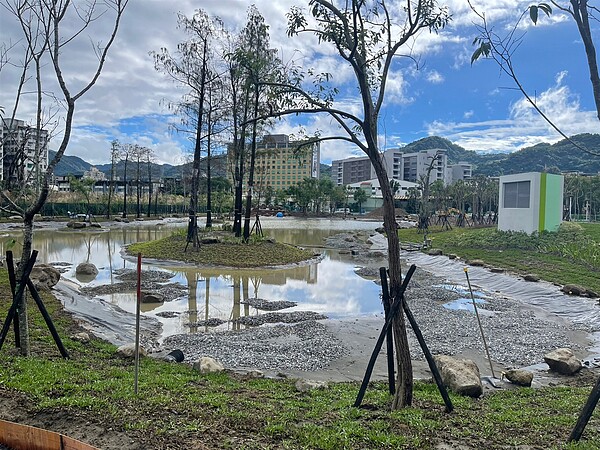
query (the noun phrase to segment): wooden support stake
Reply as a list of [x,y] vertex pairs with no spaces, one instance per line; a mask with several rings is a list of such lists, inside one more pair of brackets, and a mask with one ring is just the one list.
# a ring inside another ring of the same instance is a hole
[[13,301],[8,313],[2,329],[0,332],[0,350],[9,331],[11,321],[15,318],[19,300],[23,296],[26,285],[26,280],[28,280],[38,254],[38,252],[34,249],[29,259],[28,263],[23,272],[22,278],[18,286],[17,291],[13,297]]
[[28,278],[27,284],[32,296],[38,307],[59,350],[63,358],[68,359],[69,355],[61,340],[59,335],[45,306],[39,294],[32,281]]
[[416,267],[413,263],[409,269],[406,276],[396,297],[391,306],[389,316],[386,320],[369,361],[358,395],[353,406],[356,407],[360,407],[367,387],[378,355],[380,351],[387,333],[387,331],[395,317],[401,309],[401,305],[404,301],[403,296],[410,280],[416,269]]
[[586,426],[592,414],[595,409],[597,404],[600,399],[600,379],[599,377],[583,408],[576,424],[570,435],[568,442],[572,442],[573,441],[578,442],[581,437]]
[[436,364],[430,352],[419,327],[407,303],[404,300],[403,304],[403,308],[413,330],[422,349],[431,371],[446,406],[446,412],[448,413],[453,411],[453,405],[446,389],[444,385],[440,374]]
[[[14,268],[14,264],[13,255],[12,251],[7,251],[6,258],[7,267],[8,273],[12,299],[15,295],[16,285],[16,277]],[[16,348],[20,348],[20,337],[19,312],[17,308],[13,322],[14,328],[15,340],[15,344]]]
[[[388,375],[389,393],[394,396],[395,393],[395,365],[394,356],[393,333],[391,326],[387,331],[386,340]],[[385,320],[386,322],[389,316],[390,306],[389,290],[387,280],[387,272],[385,267],[379,267],[382,290],[382,300],[385,316]]]

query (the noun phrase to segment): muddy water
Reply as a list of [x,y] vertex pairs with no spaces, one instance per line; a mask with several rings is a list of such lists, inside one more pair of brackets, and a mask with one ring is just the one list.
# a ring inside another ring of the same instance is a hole
[[[336,251],[322,248],[324,237],[347,230],[374,230],[380,223],[349,220],[278,218],[263,218],[261,222],[264,233],[282,242],[313,247],[324,256],[320,262],[291,268],[260,270],[209,269],[159,266],[144,263],[142,268],[170,271],[174,277],[169,281],[189,286],[189,295],[167,302],[142,305],[143,323],[163,338],[169,335],[213,328],[195,326],[199,321],[214,319],[225,321],[217,330],[237,328],[231,320],[242,316],[255,315],[261,312],[243,303],[246,298],[256,297],[272,300],[286,300],[295,302],[299,305],[285,311],[308,310],[321,313],[331,318],[342,318],[382,313],[378,285],[356,275],[354,263],[347,257]],[[135,263],[122,257],[121,248],[130,243],[161,238],[186,225],[184,221],[147,224],[141,223],[124,227],[94,231],[74,231],[64,228],[58,230],[44,229],[35,231],[33,248],[39,251],[38,261],[63,267],[62,299],[66,307],[93,324],[94,330],[115,343],[127,342],[133,330],[132,314],[135,310],[135,293],[106,295],[91,299],[77,294],[77,287],[109,284],[118,281],[113,274],[115,269],[126,268],[135,269]],[[75,267],[82,262],[91,262],[100,270],[96,277],[85,278],[75,275]],[[19,231],[5,231],[0,242],[0,250],[4,255],[6,243],[13,239],[20,240]]]

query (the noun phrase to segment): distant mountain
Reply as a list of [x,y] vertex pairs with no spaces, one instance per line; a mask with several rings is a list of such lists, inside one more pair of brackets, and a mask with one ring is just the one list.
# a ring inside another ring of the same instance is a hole
[[320,178],[331,178],[331,169],[332,169],[331,165],[323,164],[321,162],[320,167]]
[[[55,175],[62,176],[72,175],[77,176],[81,176],[85,171],[89,170],[92,165],[79,157],[63,155],[55,170]],[[174,166],[169,164],[156,164],[152,163],[152,179],[165,178],[177,178],[181,179],[184,175],[188,177],[191,172],[191,163]],[[212,157],[211,162],[211,175],[215,177],[227,177],[226,155],[217,155]],[[111,164],[107,163],[93,166],[110,178]],[[128,179],[132,178],[137,170],[137,164],[129,160],[127,168],[128,174]],[[115,170],[118,177],[122,177],[124,172],[124,161],[119,161],[116,165]],[[142,179],[147,179],[148,169],[146,163],[142,163],[140,169]],[[201,172],[206,172],[206,158],[203,158],[200,163],[200,168]],[[52,159],[57,152],[49,151],[49,158]]]
[[467,150],[460,146],[444,138],[436,136],[430,136],[408,144],[401,149],[404,153],[414,153],[422,150],[435,149],[446,149],[449,163],[468,162],[472,163],[480,157],[476,152]]
[[[405,152],[415,152],[423,150],[439,148],[446,149],[449,163],[455,163],[464,161],[473,164],[473,175],[495,176],[534,171],[599,173],[600,169],[600,157],[591,156],[576,147],[566,140],[562,140],[554,144],[540,144],[507,154],[503,153],[484,154],[467,150],[449,140],[435,136],[419,139],[401,149]],[[570,138],[575,142],[596,153],[600,154],[600,134],[580,134]]]
[[[58,176],[77,175],[83,175],[84,171],[90,170],[91,164],[76,156],[63,155],[58,165],[55,167],[54,174]],[[52,160],[56,154],[56,151],[49,150],[49,160]]]

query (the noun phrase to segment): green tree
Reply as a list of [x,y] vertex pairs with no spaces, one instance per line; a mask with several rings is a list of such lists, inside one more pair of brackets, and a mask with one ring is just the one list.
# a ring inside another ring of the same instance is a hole
[[86,211],[87,221],[91,223],[91,200],[95,183],[95,181],[91,178],[83,178],[79,179],[70,175],[69,180],[71,191],[79,194],[83,197],[86,207]]
[[[401,285],[400,251],[395,218],[395,203],[387,173],[381,157],[379,142],[379,123],[390,71],[402,70],[397,57],[423,30],[436,31],[444,27],[450,18],[446,8],[439,8],[435,0],[405,0],[402,8],[394,3],[393,10],[386,0],[336,2],[332,0],[310,0],[310,12],[315,22],[310,24],[302,8],[293,7],[288,15],[288,33],[293,37],[306,32],[316,35],[321,45],[330,47],[347,63],[353,72],[360,104],[359,113],[354,109],[339,109],[333,102],[338,90],[331,74],[312,72],[314,90],[302,88],[308,84],[300,70],[296,75],[297,85],[288,86],[288,91],[295,101],[290,103],[286,113],[326,113],[342,131],[341,135],[317,137],[321,141],[336,139],[353,143],[369,157],[380,184],[383,198],[384,226],[388,242],[389,287],[392,301],[401,301],[397,298]],[[393,327],[398,373],[397,391],[392,405],[394,409],[412,404],[413,382],[412,367],[404,318],[401,313],[394,322]]]
[[358,212],[362,214],[362,204],[366,202],[368,200],[369,196],[369,195],[365,189],[359,188],[354,191],[353,196],[354,201],[358,204]]

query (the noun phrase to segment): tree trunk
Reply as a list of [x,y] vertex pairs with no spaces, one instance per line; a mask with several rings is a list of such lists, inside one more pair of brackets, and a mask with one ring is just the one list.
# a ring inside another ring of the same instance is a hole
[[245,216],[243,238],[246,243],[249,239],[250,231],[250,220],[252,204],[252,200],[254,180],[255,161],[256,153],[257,124],[259,96],[259,89],[258,84],[255,84],[254,113],[254,119],[252,129],[252,136],[251,159],[250,164],[248,184]]
[[[380,184],[383,197],[384,228],[386,233],[388,246],[388,264],[390,297],[391,303],[403,300],[397,296],[402,283],[400,256],[400,248],[396,225],[394,199],[387,174],[377,153],[376,158],[371,159]],[[397,377],[396,385],[397,389],[392,405],[392,410],[412,405],[413,378],[412,366],[404,316],[401,312],[392,323],[392,327],[396,351]]]

